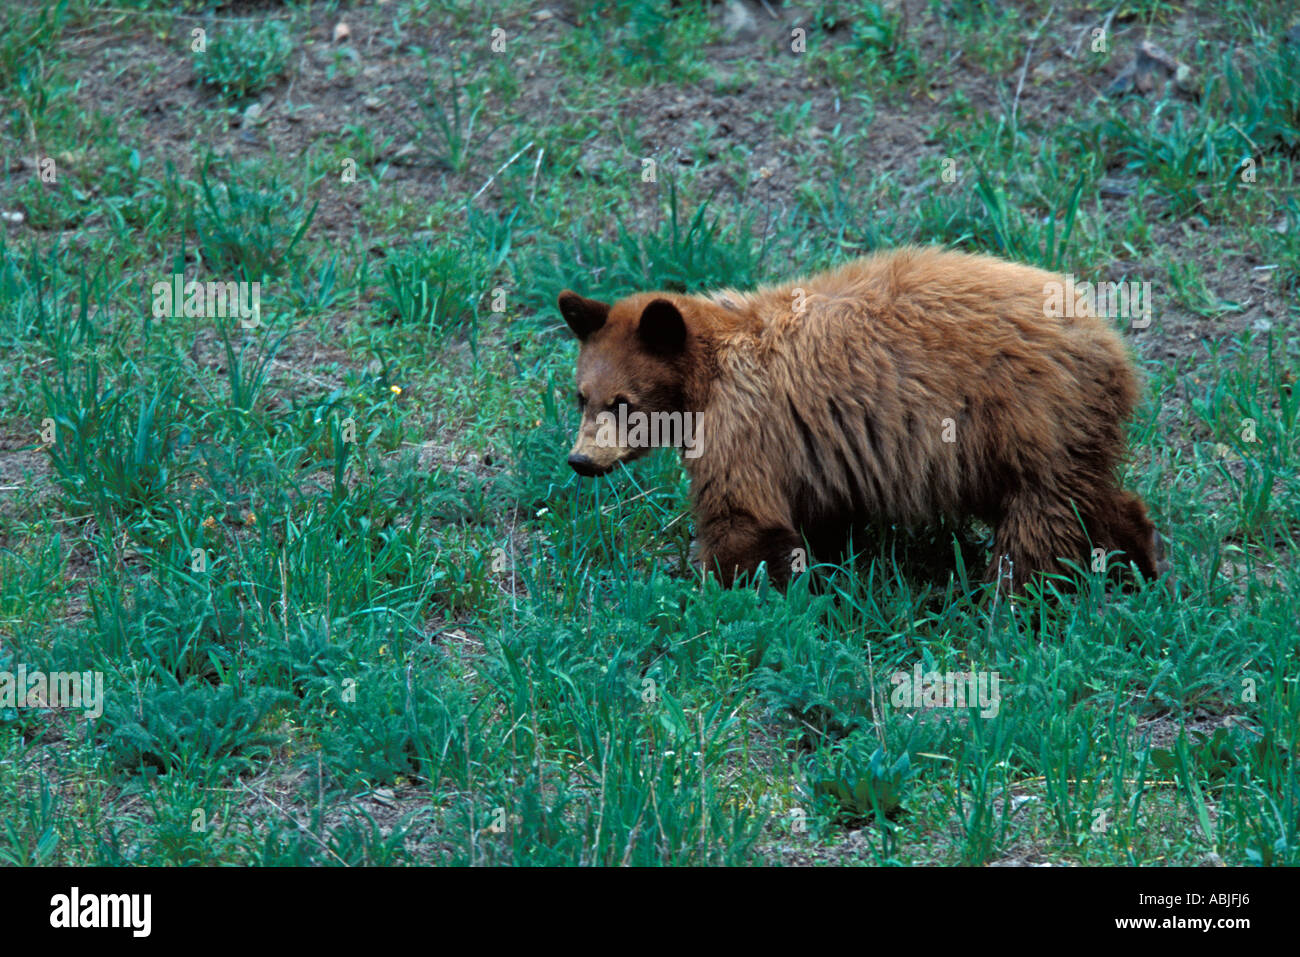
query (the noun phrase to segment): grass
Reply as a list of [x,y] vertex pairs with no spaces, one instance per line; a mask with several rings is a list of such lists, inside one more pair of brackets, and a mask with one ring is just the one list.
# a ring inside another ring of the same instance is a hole
[[284,72],[294,48],[287,25],[277,20],[268,20],[260,24],[240,24],[226,28],[213,37],[209,48],[206,31],[191,44],[194,74],[197,81],[218,91],[221,96],[236,103],[247,100],[259,94]]
[[[302,5],[209,24],[207,53],[190,52],[192,9],[75,1],[6,11],[0,37],[3,153],[0,208],[24,219],[0,229],[0,668],[103,674],[102,714],[0,701],[0,862],[8,864],[990,864],[1300,864],[1298,603],[1300,484],[1295,51],[1280,40],[1290,23],[1270,6],[1193,4],[1200,42],[1177,51],[1206,78],[1199,97],[1094,98],[1143,38],[1166,41],[1167,4],[1140,1],[1115,18],[1107,55],[1052,56],[1056,73],[1034,68],[1109,11],[1038,4],[932,3],[908,19],[890,4],[823,5],[807,16],[807,52],[792,52],[786,22],[737,40],[707,4],[631,0],[546,18],[526,4],[395,3],[348,13],[352,39],[329,43],[336,16]],[[781,594],[761,580],[729,591],[690,575],[689,488],[678,460],[659,452],[600,482],[579,479],[564,462],[577,417],[569,398],[576,350],[553,306],[562,287],[606,299],[653,287],[689,292],[779,280],[907,241],[983,250],[1095,280],[1150,279],[1158,302],[1151,327],[1124,329],[1147,378],[1123,480],[1146,499],[1168,541],[1181,591],[1107,589],[1101,574],[1008,601],[974,579],[987,556],[982,528],[884,529],[843,566],[816,565]],[[263,284],[259,316],[153,314],[153,284],[179,273],[185,280]],[[914,674],[998,676],[998,706],[895,695]],[[129,119],[159,97],[178,98],[177,119]],[[263,108],[254,135],[232,118],[255,99]]]

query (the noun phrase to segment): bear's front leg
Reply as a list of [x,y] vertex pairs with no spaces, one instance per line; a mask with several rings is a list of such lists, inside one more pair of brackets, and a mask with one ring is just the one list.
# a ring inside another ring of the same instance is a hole
[[726,515],[702,521],[700,557],[704,571],[714,573],[725,586],[730,587],[740,577],[754,575],[760,564],[766,562],[769,578],[782,589],[790,580],[794,561],[803,545],[803,540],[793,527],[787,524],[762,522],[747,513],[731,513]]

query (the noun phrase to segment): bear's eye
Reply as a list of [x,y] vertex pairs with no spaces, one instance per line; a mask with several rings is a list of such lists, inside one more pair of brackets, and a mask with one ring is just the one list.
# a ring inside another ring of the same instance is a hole
[[574,397],[579,411],[583,410],[586,404],[586,397],[580,392],[575,392]]
[[610,409],[616,409],[620,406],[627,406],[631,409],[631,403],[627,396],[619,394],[615,397],[610,404]]

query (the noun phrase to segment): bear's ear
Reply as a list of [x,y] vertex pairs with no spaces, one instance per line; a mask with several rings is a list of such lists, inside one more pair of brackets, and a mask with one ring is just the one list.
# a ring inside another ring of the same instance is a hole
[[647,350],[654,354],[667,357],[679,354],[685,346],[686,334],[685,320],[675,305],[664,299],[657,299],[648,304],[643,312],[638,325],[638,336]]
[[580,341],[584,341],[605,324],[610,308],[608,304],[583,297],[567,289],[558,296],[559,310],[569,327]]

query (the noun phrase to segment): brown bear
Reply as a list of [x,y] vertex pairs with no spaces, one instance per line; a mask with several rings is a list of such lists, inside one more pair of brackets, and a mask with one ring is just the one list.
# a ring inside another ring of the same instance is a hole
[[871,256],[800,281],[743,292],[727,290],[703,296],[656,292],[632,295],[611,305],[564,291],[558,298],[559,311],[581,343],[576,376],[583,423],[568,462],[582,476],[598,476],[662,443],[683,445],[702,562],[728,584],[766,562],[771,578],[784,584],[805,540],[819,560],[865,522],[914,526],[937,519],[981,519],[995,528],[995,552],[985,576],[1021,587],[1034,573],[1062,571],[1061,558],[1089,567],[1096,556],[1117,551],[1147,579],[1165,571],[1161,544],[1140,498],[1120,488],[1114,472],[1125,451],[1124,427],[1138,396],[1138,375],[1118,335],[1081,300],[1058,309],[1066,277],[999,259],[932,248],[906,248]]

